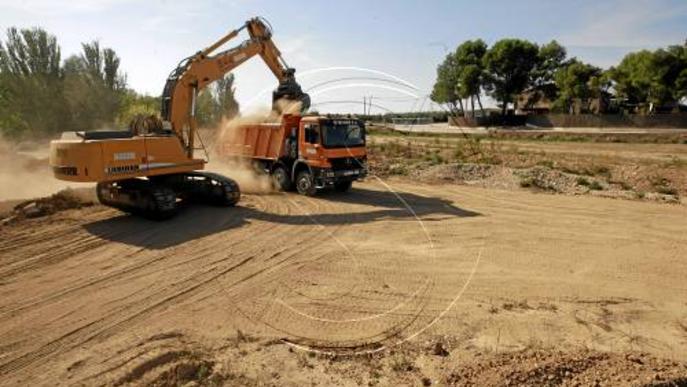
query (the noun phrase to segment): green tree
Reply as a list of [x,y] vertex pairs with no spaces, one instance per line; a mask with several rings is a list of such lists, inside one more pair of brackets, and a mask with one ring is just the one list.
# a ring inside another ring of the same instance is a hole
[[98,40],[88,43],[82,43],[82,55],[66,58],[64,65],[64,89],[67,104],[71,113],[73,130],[89,130],[112,124],[118,119],[126,83],[126,78],[119,70],[120,60],[112,48],[101,48]]
[[64,128],[65,119],[68,115],[63,96],[60,65],[61,51],[55,37],[38,28],[19,30],[15,28],[8,28],[5,44],[0,43],[0,65],[2,97],[4,101],[0,106],[0,129],[5,135],[17,137],[23,134],[36,135],[56,132]]
[[218,106],[216,101],[210,88],[206,88],[198,93],[195,106],[195,115],[197,123],[200,127],[206,127],[214,125],[217,121],[216,117],[216,113],[218,110]]
[[677,75],[675,80],[674,95],[675,100],[678,101],[684,100],[687,96],[687,41],[682,45],[677,45],[669,47],[668,50],[677,59],[678,65]]
[[530,97],[526,103],[530,106],[536,104],[543,96],[550,101],[557,100],[559,91],[555,81],[555,74],[569,62],[566,62],[567,50],[556,41],[552,41],[539,47],[538,60],[532,71],[531,90]]
[[484,110],[482,105],[480,96],[484,82],[484,69],[483,60],[487,50],[487,45],[480,39],[477,40],[467,41],[458,46],[455,53],[456,69],[458,76],[458,82],[456,86],[458,90],[458,94],[460,98],[470,98],[472,116],[475,117],[475,107],[474,103],[476,99],[483,116]]
[[89,43],[82,43],[82,48],[83,52],[79,58],[79,63],[76,68],[81,68],[79,72],[89,76],[92,82],[103,85],[110,90],[116,91],[124,89],[126,85],[126,76],[119,71],[120,59],[114,50],[110,48],[101,49],[100,45],[98,41],[93,41]]
[[459,77],[458,64],[454,54],[451,52],[437,68],[437,77],[430,98],[433,101],[439,104],[443,104],[447,106],[452,115],[456,116],[460,116],[464,114],[463,104],[458,90],[459,86]]
[[38,28],[17,30],[14,26],[7,30],[7,38],[5,46],[0,43],[0,70],[13,75],[26,77],[35,76],[41,76],[57,78],[60,74],[60,64],[61,52],[55,37],[49,34],[44,30]]
[[611,70],[611,76],[614,83],[614,88],[618,96],[625,98],[632,103],[642,104],[651,103],[657,105],[665,105],[677,102],[684,97],[684,81],[687,77],[687,62],[684,58],[684,47],[676,46],[666,49],[660,49],[653,51],[644,50],[626,55],[618,66]]
[[484,64],[486,71],[486,88],[495,99],[501,103],[502,115],[506,114],[508,104],[513,102],[515,96],[525,90],[530,84],[532,71],[538,63],[539,55],[539,50],[537,46],[530,42],[518,39],[504,39],[495,43],[487,52],[484,57]]
[[199,126],[211,127],[216,125],[224,118],[234,118],[239,112],[239,105],[235,98],[234,77],[231,73],[216,81],[209,87],[201,91],[198,95],[196,102],[196,118]]
[[[561,107],[568,112],[572,113],[573,111],[588,110],[589,104],[592,97],[599,96],[603,81],[601,80],[602,72],[600,68],[573,59],[568,65],[558,70],[555,74],[555,81],[560,94],[555,105]],[[576,103],[579,103],[580,109],[574,109]]]
[[160,97],[141,95],[132,90],[124,90],[121,94],[120,108],[116,120],[117,125],[122,126],[126,126],[130,123],[132,119],[138,116],[143,116],[158,115],[160,111],[161,99]]
[[239,104],[235,97],[235,88],[234,84],[235,80],[234,74],[230,73],[215,82],[215,93],[217,101],[217,106],[218,110],[216,113],[217,119],[228,118],[230,119],[236,116],[239,112]]

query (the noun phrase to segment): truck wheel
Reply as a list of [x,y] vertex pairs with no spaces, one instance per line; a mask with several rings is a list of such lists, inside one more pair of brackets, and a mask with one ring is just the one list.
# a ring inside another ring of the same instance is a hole
[[277,166],[272,173],[273,181],[275,185],[279,190],[284,191],[290,191],[293,187],[293,183],[286,169],[282,166]]
[[352,185],[352,181],[339,181],[341,182],[336,182],[334,186],[335,190],[339,192],[345,192],[349,191]]
[[302,171],[298,173],[296,181],[296,186],[298,193],[308,196],[312,196],[316,194],[316,189],[313,178],[312,174],[308,171]]

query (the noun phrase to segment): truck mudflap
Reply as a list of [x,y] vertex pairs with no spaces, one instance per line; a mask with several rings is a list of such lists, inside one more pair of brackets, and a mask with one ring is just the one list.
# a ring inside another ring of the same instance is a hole
[[339,182],[354,181],[362,179],[366,177],[368,173],[367,168],[355,168],[335,170],[328,168],[312,168],[316,187],[320,189],[333,186]]

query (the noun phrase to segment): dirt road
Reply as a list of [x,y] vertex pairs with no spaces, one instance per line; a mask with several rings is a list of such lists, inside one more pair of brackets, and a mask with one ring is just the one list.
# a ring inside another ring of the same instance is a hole
[[[100,206],[68,211],[0,228],[0,382],[7,385],[104,383],[115,384],[156,382],[174,363],[177,376],[185,370],[197,374],[241,369],[241,378],[287,378],[297,384],[300,369],[309,363],[299,349],[348,354],[398,349],[438,337],[448,337],[455,357],[525,348],[590,349],[615,352],[640,351],[683,361],[687,360],[687,260],[687,210],[684,206],[494,190],[458,186],[417,185],[391,180],[396,195],[383,183],[372,179],[347,194],[328,194],[314,199],[288,194],[245,195],[239,208],[191,207],[169,222],[157,223],[127,216]],[[324,377],[304,381],[333,382]]]

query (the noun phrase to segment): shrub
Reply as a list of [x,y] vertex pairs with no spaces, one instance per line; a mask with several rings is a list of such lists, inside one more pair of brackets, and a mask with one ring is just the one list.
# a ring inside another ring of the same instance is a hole
[[592,190],[602,190],[604,189],[602,185],[597,181],[594,181],[589,184],[589,188]]
[[552,160],[542,160],[538,162],[537,161],[537,165],[544,166],[553,169],[555,164]]
[[584,177],[578,177],[576,182],[577,182],[578,185],[583,186],[590,186],[590,182]]

